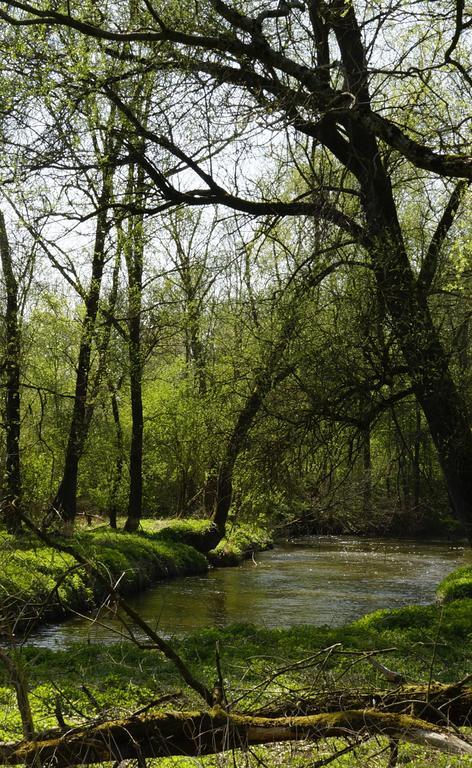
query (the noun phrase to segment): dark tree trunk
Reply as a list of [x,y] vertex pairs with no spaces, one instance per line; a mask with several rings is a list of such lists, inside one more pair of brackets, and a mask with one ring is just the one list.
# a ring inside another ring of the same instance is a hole
[[366,196],[366,215],[374,244],[371,253],[377,280],[392,320],[392,324],[408,367],[415,393],[425,415],[446,481],[455,513],[463,525],[466,534],[472,541],[472,440],[466,406],[454,383],[448,367],[448,360],[438,338],[425,297],[417,289],[403,244],[388,180],[384,174],[374,174],[383,178],[383,184],[376,184],[374,189],[370,190],[364,185]]
[[17,513],[21,505],[20,432],[20,355],[21,345],[18,315],[18,288],[12,265],[11,254],[3,213],[0,211],[0,254],[6,294],[5,327],[5,352],[4,363],[6,378],[5,418],[6,440],[6,491],[4,501],[4,518],[7,529],[11,533],[16,533],[22,528]]
[[261,379],[256,385],[240,413],[227,445],[226,452],[217,474],[215,506],[212,519],[217,532],[221,538],[225,535],[225,527],[232,500],[233,484],[233,472],[235,463],[246,441],[248,434],[261,407],[265,396],[269,392],[272,385],[271,375],[267,375],[266,379]]
[[[443,719],[440,725],[403,713],[376,710],[371,706],[372,696],[366,708],[336,711],[304,716],[255,717],[249,714],[230,713],[217,706],[207,712],[155,712],[135,715],[130,718],[71,728],[69,732],[57,731],[42,739],[0,744],[0,759],[3,765],[16,765],[53,764],[57,768],[113,762],[119,764],[126,760],[141,761],[147,758],[166,758],[173,755],[199,757],[237,749],[248,750],[252,746],[301,741],[314,743],[331,738],[352,740],[356,735],[389,738],[431,747],[449,754],[472,755],[472,746],[459,734],[445,728]],[[423,704],[426,717],[428,712],[427,706]]]
[[87,434],[92,420],[96,402],[104,379],[108,361],[108,352],[115,315],[115,310],[118,294],[119,278],[119,274],[121,262],[121,252],[119,247],[117,250],[112,277],[112,283],[106,304],[103,308],[103,315],[100,320],[100,324],[101,332],[95,332],[95,343],[98,361],[92,382],[89,386],[89,392],[86,413],[86,428]]
[[83,451],[88,430],[87,397],[89,386],[92,347],[99,304],[99,300],[105,257],[105,243],[108,230],[107,215],[111,194],[111,174],[104,175],[102,192],[99,199],[99,210],[97,219],[90,286],[85,301],[85,316],[83,321],[77,368],[73,410],[64,464],[63,475],[57,492],[51,506],[51,513],[58,513],[63,521],[72,523],[76,517],[77,503],[78,468]]
[[414,506],[415,510],[418,511],[420,502],[421,484],[421,429],[422,431],[421,418],[422,413],[418,402],[415,403],[415,427],[414,440],[413,463],[413,484]]
[[[127,516],[125,531],[134,532],[139,526],[142,514],[142,503],[143,485],[142,478],[143,432],[142,374],[143,366],[141,342],[142,292],[143,256],[143,214],[130,218],[124,249],[128,275],[128,341],[130,388],[132,427],[129,466],[130,480]],[[144,171],[140,168],[136,169],[131,166],[128,184],[128,196],[139,206],[143,201]]]
[[372,468],[371,445],[371,433],[370,426],[367,426],[363,433],[362,457],[363,461],[363,513],[366,520],[370,519],[372,508]]
[[117,517],[118,511],[117,498],[122,479],[123,469],[123,432],[121,423],[116,389],[110,381],[109,387],[116,438],[116,456],[115,469],[110,490],[109,503],[109,515],[110,527],[117,529]]
[[[375,136],[347,115],[342,121],[349,138],[349,145],[334,146],[331,137],[326,133],[326,144],[356,176],[360,184],[372,263],[379,289],[391,318],[393,328],[402,350],[418,400],[427,420],[449,491],[454,510],[468,537],[472,542],[472,438],[465,404],[454,383],[448,367],[447,357],[440,343],[429,309],[424,291],[416,283],[407,254],[394,200],[390,179],[385,169]],[[370,98],[367,85],[368,76],[363,46],[353,7],[345,5],[344,0],[336,0],[337,13],[334,27],[344,66],[350,91],[361,104],[370,105]]]
[[140,315],[130,317],[129,330],[130,385],[132,425],[130,456],[130,483],[127,519],[125,526],[125,531],[132,532],[138,529],[142,513],[142,489],[143,422],[142,385],[142,371],[140,333]]

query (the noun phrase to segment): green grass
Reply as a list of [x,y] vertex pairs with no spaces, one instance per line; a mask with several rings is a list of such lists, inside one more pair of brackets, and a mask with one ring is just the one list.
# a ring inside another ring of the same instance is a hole
[[[78,567],[73,557],[42,545],[29,535],[18,539],[5,533],[0,533],[0,551],[3,556],[0,565],[0,634],[8,635],[29,629],[41,621],[63,618],[75,611],[86,612],[94,608],[104,599],[106,591],[102,584],[93,577],[86,568]],[[102,526],[91,529],[79,529],[66,543],[71,544],[93,564],[100,567],[111,583],[119,582],[119,588],[124,596],[145,589],[157,580],[178,576],[204,572],[208,567],[208,561],[200,552],[204,538],[210,530],[211,522],[207,520],[179,520],[143,520],[139,534],[129,534]],[[238,564],[248,552],[267,548],[270,544],[270,536],[260,529],[248,525],[231,527],[229,535],[208,558],[215,565]]]
[[193,547],[197,550],[202,552],[207,550],[206,539],[210,533],[212,526],[211,520],[183,519],[172,519],[165,521],[143,520],[141,526],[144,533],[154,539],[186,544]]
[[[237,565],[252,552],[266,550],[272,546],[272,536],[269,532],[253,524],[242,523],[234,524],[229,523],[227,527],[227,535],[216,547],[207,554],[209,562],[216,566],[228,566]],[[204,547],[204,542],[211,529],[211,520],[180,519],[166,521],[148,520],[143,520],[141,527],[146,534],[156,539],[185,543],[201,551]]]
[[438,599],[442,602],[449,602],[458,599],[468,597],[472,597],[472,566],[468,565],[457,569],[447,576],[439,585],[437,589],[437,593]]
[[208,553],[208,557],[211,563],[216,566],[230,566],[237,565],[254,552],[267,550],[272,547],[273,542],[271,533],[253,524],[239,524],[232,526],[228,526],[227,536],[221,540],[215,549]]
[[[410,607],[392,611],[378,611],[344,627],[336,628],[308,626],[271,630],[245,625],[235,625],[224,630],[206,629],[174,641],[174,646],[197,676],[211,687],[216,676],[215,648],[218,643],[223,674],[230,699],[240,699],[236,709],[249,711],[267,704],[312,694],[324,689],[354,688],[364,690],[386,688],[385,680],[369,662],[364,652],[377,649],[379,660],[401,673],[411,682],[426,683],[430,680],[454,682],[466,673],[472,656],[472,600],[464,599],[442,606]],[[72,724],[91,717],[119,717],[165,694],[176,693],[175,701],[165,703],[167,708],[189,708],[201,705],[195,694],[186,689],[171,663],[156,652],[142,649],[130,644],[105,645],[99,643],[74,645],[68,649],[56,651],[29,647],[17,648],[14,652],[27,677],[37,730],[56,725],[54,710],[59,696],[65,720]],[[307,746],[297,745],[292,752],[280,747],[256,750],[253,756],[237,756],[238,765],[256,765],[261,758],[268,766],[286,764],[297,766],[307,759]],[[12,691],[6,680],[0,681],[0,739],[19,738],[21,726]],[[403,744],[400,753],[412,768],[457,768],[469,765],[464,759],[446,757]],[[378,762],[368,757],[374,748],[370,744],[332,763],[335,768],[361,765],[386,766],[385,752]],[[225,757],[195,761],[183,758],[161,761],[155,765],[182,768],[225,765]],[[344,746],[331,740],[313,748],[313,759],[319,759],[334,748]],[[303,659],[305,664],[291,666]]]

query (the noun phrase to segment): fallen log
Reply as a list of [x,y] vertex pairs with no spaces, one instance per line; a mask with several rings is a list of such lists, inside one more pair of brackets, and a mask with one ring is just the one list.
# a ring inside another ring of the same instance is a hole
[[313,696],[299,696],[297,701],[278,702],[258,710],[257,715],[267,717],[311,715],[348,710],[376,708],[377,710],[408,714],[433,724],[450,723],[458,727],[472,726],[472,686],[465,686],[470,679],[466,677],[464,681],[449,685],[434,683],[430,685],[419,685],[407,684],[391,690],[363,691],[345,690],[321,692]]
[[413,743],[451,754],[472,756],[472,745],[446,729],[406,715],[368,710],[355,710],[298,717],[266,718],[230,713],[216,707],[207,712],[169,712],[148,714],[73,729],[48,738],[25,741],[13,744],[0,744],[0,764],[5,765],[34,764],[53,765],[57,768],[137,758],[167,757],[173,755],[201,756],[223,752],[230,749],[246,749],[250,746],[302,740],[317,741],[330,737],[343,738],[381,736]]

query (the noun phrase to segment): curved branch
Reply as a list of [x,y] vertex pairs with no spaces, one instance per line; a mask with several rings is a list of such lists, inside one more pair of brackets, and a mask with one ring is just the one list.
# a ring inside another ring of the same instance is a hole
[[129,150],[134,160],[140,164],[159,189],[164,198],[176,204],[199,205],[220,204],[238,211],[255,215],[300,216],[298,215],[317,216],[331,222],[354,237],[356,241],[366,246],[370,243],[362,227],[328,201],[322,198],[318,201],[308,202],[297,199],[287,202],[277,200],[269,201],[258,201],[248,200],[232,194],[216,182],[211,175],[204,171],[198,163],[171,140],[146,128],[128,105],[106,84],[103,89],[107,95],[131,123],[139,136],[168,151],[187,166],[206,184],[207,188],[182,192],[175,187],[169,180],[146,156],[142,147],[128,144]]
[[[332,109],[338,102],[339,92],[329,87],[326,82],[326,78],[314,69],[293,60],[284,54],[273,49],[259,31],[257,21],[230,8],[220,0],[211,0],[214,7],[234,28],[242,30],[251,36],[250,42],[243,41],[234,34],[200,35],[160,26],[160,31],[114,32],[80,20],[72,16],[49,10],[44,12],[29,3],[13,0],[6,4],[8,9],[13,8],[31,14],[32,18],[20,19],[13,17],[9,11],[0,11],[0,18],[15,26],[42,24],[67,26],[95,39],[122,42],[169,42],[195,49],[234,55],[239,58],[258,61],[267,67],[276,69],[294,79],[315,97],[320,112],[329,111],[341,120],[348,119],[367,129],[399,152],[415,166],[442,176],[472,179],[472,158],[437,152],[411,138],[391,121],[372,111],[363,103],[351,110]],[[360,82],[354,84],[362,89],[364,85]],[[359,80],[362,73],[357,72]]]

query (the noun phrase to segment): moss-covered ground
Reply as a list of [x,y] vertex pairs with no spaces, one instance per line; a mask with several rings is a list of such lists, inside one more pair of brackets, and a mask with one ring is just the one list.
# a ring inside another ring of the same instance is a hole
[[437,594],[439,601],[445,603],[454,600],[467,597],[472,598],[472,566],[468,565],[457,569],[447,576],[440,584],[437,590]]
[[233,566],[238,564],[246,558],[250,557],[254,552],[263,551],[272,547],[272,537],[270,533],[265,530],[252,525],[240,524],[239,525],[229,526],[227,536],[221,540],[217,547],[208,554],[208,558],[211,564],[217,567],[229,566]]

